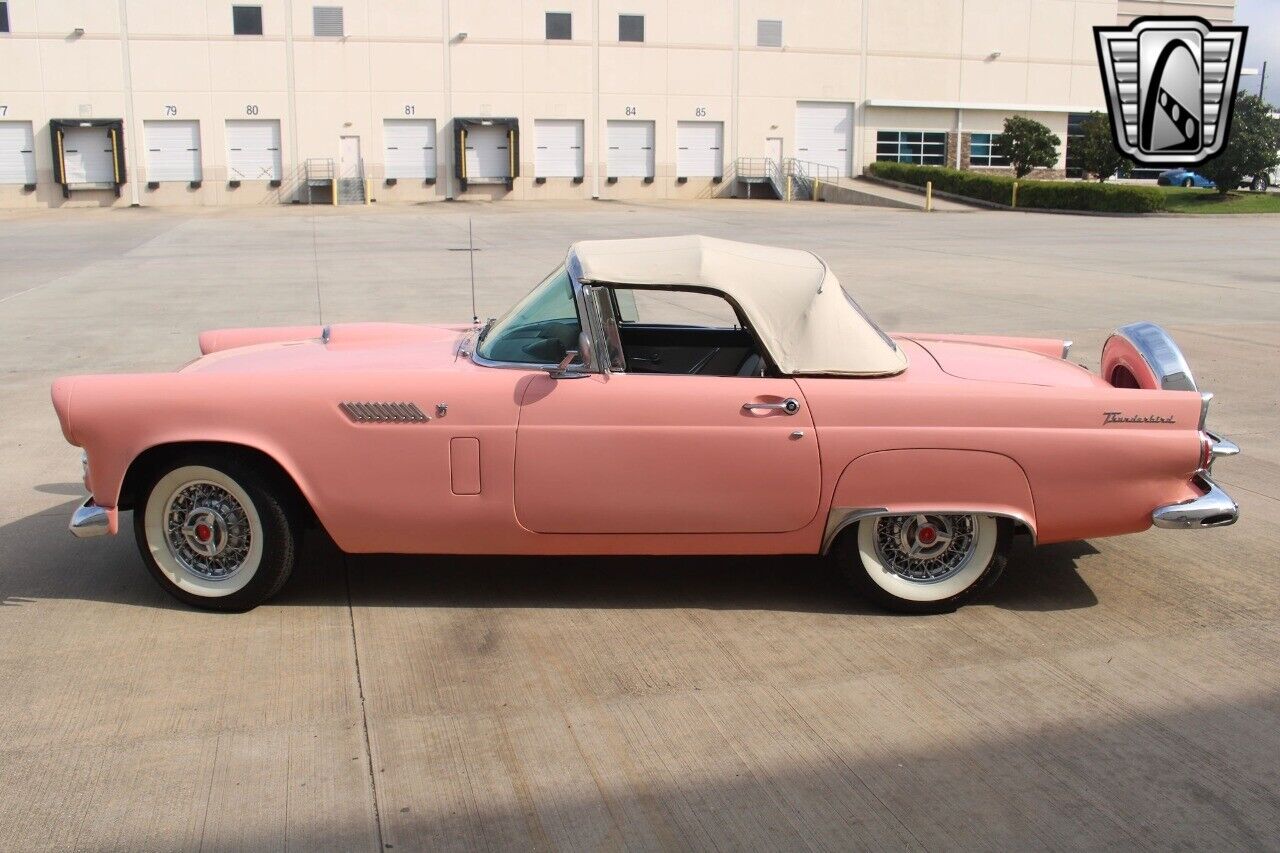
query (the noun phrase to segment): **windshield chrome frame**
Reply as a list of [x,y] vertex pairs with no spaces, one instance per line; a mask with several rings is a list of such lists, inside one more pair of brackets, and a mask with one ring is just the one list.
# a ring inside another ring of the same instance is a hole
[[[586,354],[580,354],[585,363],[569,367],[569,374],[585,375],[595,373],[609,373],[607,359],[602,364],[597,343],[604,338],[601,321],[592,310],[583,290],[582,266],[572,249],[568,252],[564,266],[569,277],[582,335],[586,335],[590,346],[591,364],[586,363]],[[479,330],[470,332],[460,350],[460,354],[464,353],[478,366],[494,368],[533,371],[553,371],[560,367],[555,363],[541,363],[502,361],[485,358],[478,353],[479,341]]]

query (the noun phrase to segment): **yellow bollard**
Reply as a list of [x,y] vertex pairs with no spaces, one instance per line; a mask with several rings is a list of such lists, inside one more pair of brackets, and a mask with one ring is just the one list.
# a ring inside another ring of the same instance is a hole
[[331,181],[332,193],[332,205],[337,206],[339,202],[338,180],[335,176]]
[[819,196],[820,180],[815,179],[813,184],[812,199],[815,202],[819,200]]
[[927,181],[925,186],[926,190],[925,209],[926,213],[932,211],[932,181]]
[[371,180],[366,178],[364,181],[364,203],[367,207],[371,202]]
[[786,201],[792,200],[792,176],[788,175],[786,182]]
[[1016,208],[1017,206],[1018,184],[1016,180],[1013,185],[1012,192],[1012,198],[1011,207]]

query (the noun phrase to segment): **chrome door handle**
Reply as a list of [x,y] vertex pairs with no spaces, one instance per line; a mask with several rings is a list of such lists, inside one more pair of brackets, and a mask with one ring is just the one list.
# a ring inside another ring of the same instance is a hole
[[796,415],[800,408],[800,402],[794,398],[787,398],[782,401],[777,403],[751,402],[743,403],[742,410],[777,410],[789,415]]

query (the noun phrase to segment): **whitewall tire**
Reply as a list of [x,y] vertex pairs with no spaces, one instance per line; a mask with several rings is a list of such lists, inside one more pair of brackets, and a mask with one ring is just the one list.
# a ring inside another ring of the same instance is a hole
[[167,592],[185,603],[208,609],[238,611],[252,608],[279,590],[292,571],[297,549],[295,526],[271,480],[241,461],[229,458],[177,458],[153,472],[134,510],[134,525],[139,548],[153,576]]
[[980,514],[918,514],[877,516],[861,519],[854,530],[846,531],[833,550],[833,556],[846,579],[872,601],[888,609],[917,613],[950,612],[996,580],[1006,565],[1013,525],[1008,520]]

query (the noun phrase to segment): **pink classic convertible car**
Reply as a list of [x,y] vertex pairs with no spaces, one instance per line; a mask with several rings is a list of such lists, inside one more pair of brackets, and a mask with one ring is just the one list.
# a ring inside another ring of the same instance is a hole
[[1238,506],[1209,478],[1212,462],[1239,449],[1204,428],[1208,402],[1175,344],[1160,327],[1144,322],[1120,328],[1104,345],[1100,377],[1066,360],[1069,342],[1051,339],[884,333],[864,314],[823,261],[811,253],[695,237],[578,242],[558,268],[500,319],[475,327],[373,324],[211,331],[200,336],[201,358],[170,374],[74,376],[54,382],[52,400],[67,441],[85,449],[87,499],[70,523],[77,537],[117,532],[120,512],[130,509],[143,560],[163,587],[185,603],[218,610],[250,609],[281,589],[297,558],[300,531],[317,523],[347,552],[489,554],[829,554],[854,585],[883,606],[915,612],[950,610],[999,577],[1016,531],[1043,543],[1137,532],[1149,527],[1198,528],[1233,524]]

